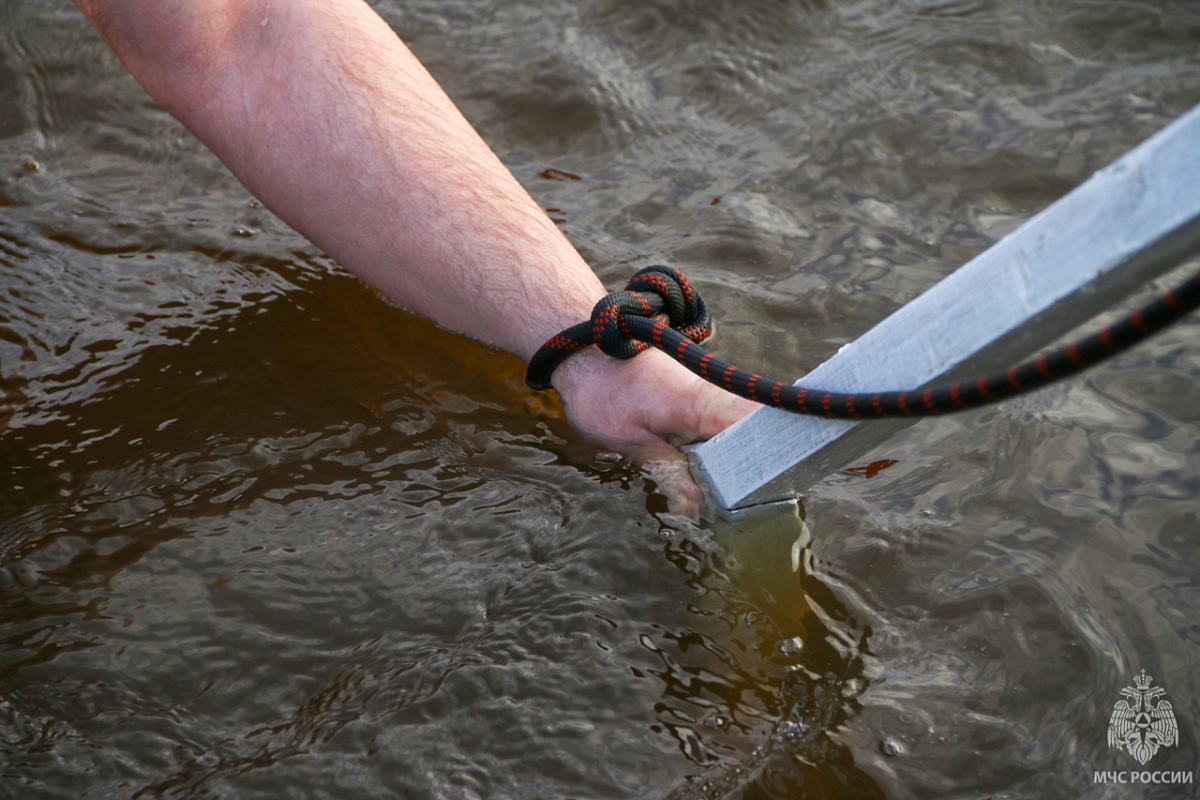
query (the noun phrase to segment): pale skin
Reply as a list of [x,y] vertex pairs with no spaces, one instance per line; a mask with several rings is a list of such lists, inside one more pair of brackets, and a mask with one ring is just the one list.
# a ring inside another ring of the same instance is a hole
[[[455,330],[529,359],[539,346],[558,331],[586,318],[606,289],[561,232],[498,159],[394,32],[361,0],[75,0],[78,5],[149,94],[199,138],[265,206],[349,270],[402,305]],[[694,511],[700,497],[676,445],[715,434],[758,406],[706,383],[657,350],[620,363],[592,347],[570,357],[552,376],[572,423],[585,434],[647,466],[679,510]]]

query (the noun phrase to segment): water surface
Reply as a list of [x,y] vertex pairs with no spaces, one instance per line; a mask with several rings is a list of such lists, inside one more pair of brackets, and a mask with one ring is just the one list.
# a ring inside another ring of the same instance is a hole
[[[1141,668],[1167,690],[1181,734],[1149,767],[1195,771],[1200,700],[1200,327],[1192,320],[1086,377],[1002,407],[916,425],[866,460],[891,467],[836,475],[803,498],[814,543],[791,572],[795,520],[735,524],[678,519],[641,472],[578,439],[554,399],[524,389],[521,363],[390,306],[258,206],[211,155],[143,94],[70,4],[0,0],[0,797],[1040,798],[1188,796],[1177,787],[1094,787],[1093,771],[1133,768],[1104,738],[1113,703]],[[1200,99],[1200,8],[1193,2],[979,0],[452,2],[374,3],[610,286],[660,261],[686,269],[716,311],[721,356],[778,377],[798,376]]]

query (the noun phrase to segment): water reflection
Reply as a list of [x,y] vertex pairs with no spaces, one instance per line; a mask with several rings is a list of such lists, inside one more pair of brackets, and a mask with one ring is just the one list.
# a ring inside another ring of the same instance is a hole
[[[11,698],[8,747],[27,758],[10,763],[8,777],[65,792],[92,786],[94,769],[117,773],[99,784],[145,795],[192,795],[250,784],[286,764],[290,782],[313,779],[297,759],[322,772],[345,757],[366,760],[389,777],[380,790],[437,786],[459,770],[477,770],[483,740],[490,773],[468,785],[481,794],[526,780],[618,788],[646,782],[669,787],[698,767],[740,776],[781,719],[802,713],[806,730],[820,736],[839,709],[841,659],[817,648],[805,654],[830,701],[811,714],[790,695],[809,690],[807,677],[784,678],[771,616],[721,573],[709,536],[647,496],[638,472],[576,446],[559,412],[521,387],[521,365],[379,302],[370,291],[343,275],[322,274],[318,292],[305,287],[298,263],[228,264],[237,254],[200,254],[248,277],[238,293],[217,294],[215,313],[228,321],[183,325],[189,306],[173,300],[159,314],[133,310],[131,339],[158,322],[188,335],[119,354],[100,347],[64,371],[45,370],[37,399],[55,418],[22,418],[2,439],[4,462],[21,481],[7,497],[21,512],[6,532],[4,680]],[[130,747],[143,754],[134,768],[120,766]],[[273,295],[264,294],[259,269],[272,279]]]

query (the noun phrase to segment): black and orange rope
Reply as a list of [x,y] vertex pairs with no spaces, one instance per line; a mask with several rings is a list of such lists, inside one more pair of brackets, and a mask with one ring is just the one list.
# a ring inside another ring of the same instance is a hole
[[595,343],[606,354],[619,359],[632,358],[652,345],[666,352],[704,379],[748,399],[798,413],[844,419],[934,415],[975,408],[1035,390],[1075,374],[1133,346],[1165,328],[1200,306],[1200,274],[1116,323],[1092,335],[1008,369],[966,381],[919,390],[848,394],[818,390],[767,379],[726,363],[698,345],[712,334],[711,320],[703,300],[682,273],[666,266],[651,266],[636,273],[623,291],[611,293],[595,304],[591,319],[573,326],[547,341],[530,361],[526,378],[531,389],[548,389],[553,370],[570,354]]

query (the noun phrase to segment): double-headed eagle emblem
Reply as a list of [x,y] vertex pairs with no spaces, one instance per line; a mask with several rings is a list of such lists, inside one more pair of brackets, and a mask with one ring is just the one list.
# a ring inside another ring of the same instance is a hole
[[1167,692],[1163,687],[1151,687],[1152,679],[1143,669],[1139,675],[1134,676],[1135,687],[1126,687],[1119,691],[1129,700],[1118,700],[1114,707],[1108,730],[1108,745],[1121,750],[1125,750],[1144,766],[1162,747],[1176,745],[1178,741],[1178,729],[1172,706],[1166,699],[1158,699]]

